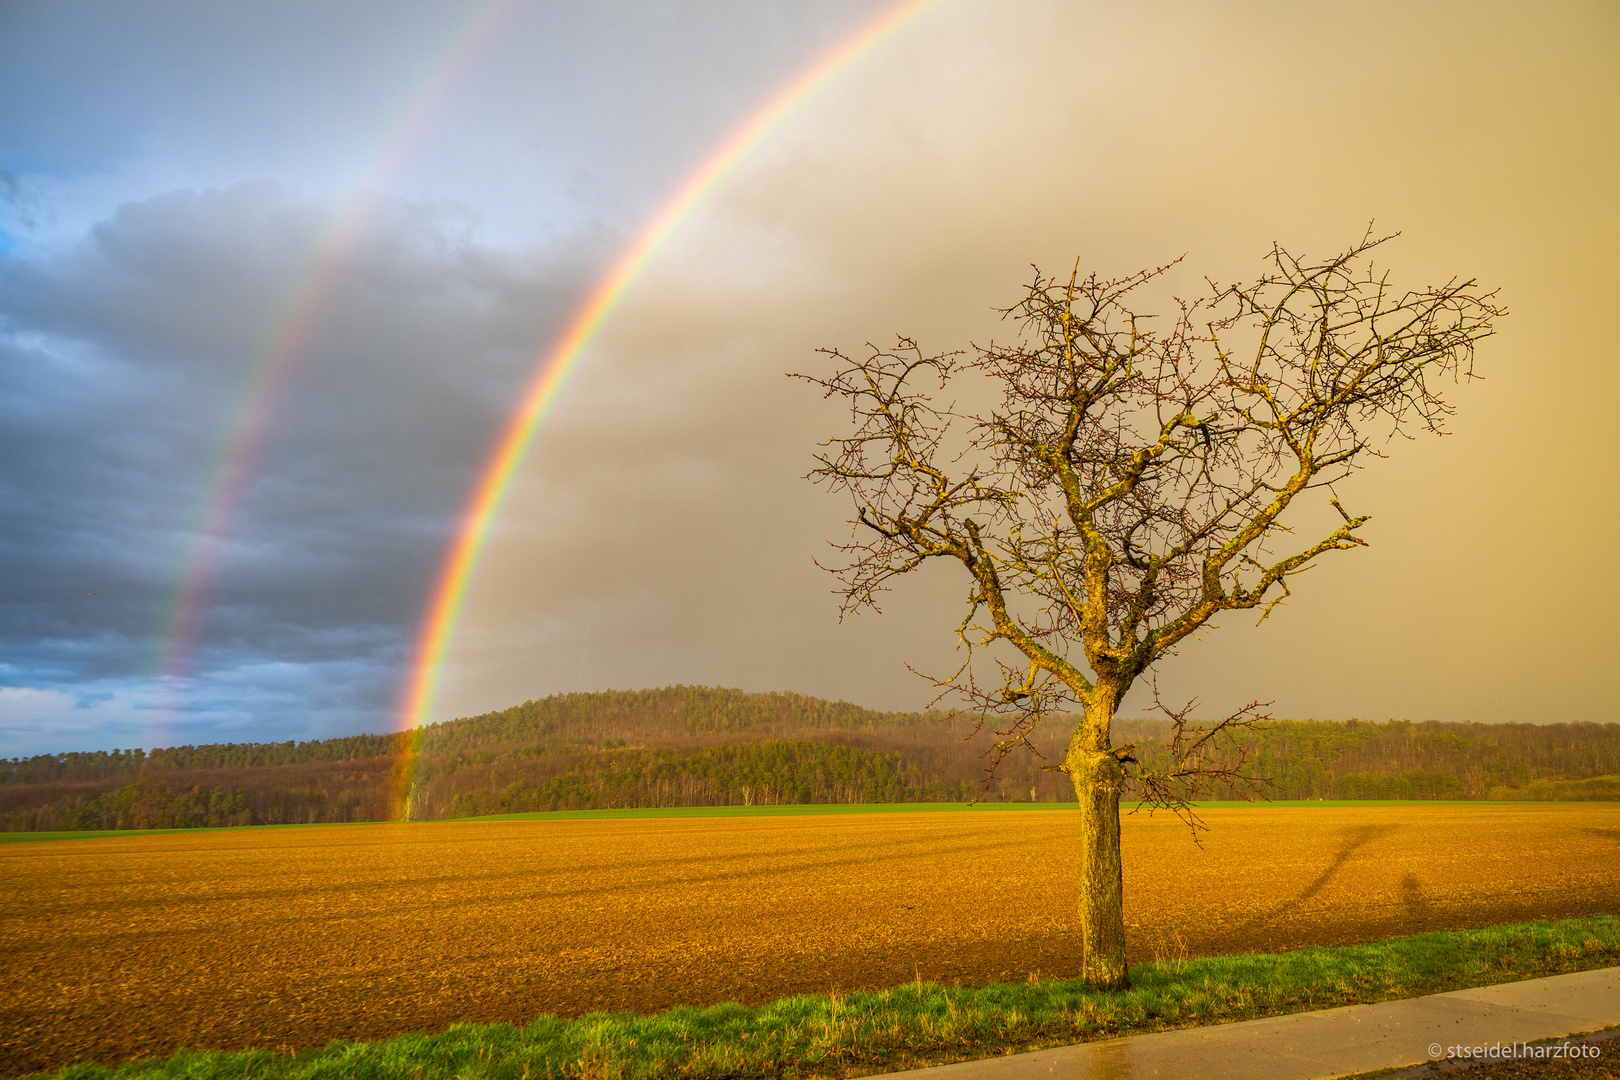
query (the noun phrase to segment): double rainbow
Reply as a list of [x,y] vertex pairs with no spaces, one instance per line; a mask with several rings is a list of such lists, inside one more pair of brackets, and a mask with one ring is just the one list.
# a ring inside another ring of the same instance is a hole
[[[814,61],[748,116],[680,185],[592,289],[555,341],[535,358],[534,373],[478,477],[437,576],[418,632],[397,717],[397,729],[410,733],[393,795],[396,811],[404,811],[425,724],[434,699],[443,658],[492,523],[536,433],[587,347],[650,261],[688,215],[758,143],[812,95],[939,0],[897,0]],[[252,470],[275,407],[283,393],[339,266],[354,246],[370,213],[370,196],[354,195],[315,249],[258,356],[206,500],[174,604],[160,672],[167,695],[184,676],[184,665],[197,637],[222,538]],[[400,163],[452,88],[514,6],[516,0],[494,0],[475,11],[387,133],[370,174],[373,189]]]

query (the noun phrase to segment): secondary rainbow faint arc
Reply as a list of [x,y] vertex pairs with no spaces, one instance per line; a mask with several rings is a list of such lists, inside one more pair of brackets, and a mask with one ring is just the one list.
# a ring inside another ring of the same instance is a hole
[[[356,187],[312,249],[302,269],[290,285],[257,353],[230,429],[216,461],[172,603],[158,667],[161,717],[196,636],[203,616],[203,603],[219,554],[219,545],[252,471],[254,461],[267,436],[271,419],[343,260],[362,233],[376,197],[363,186]],[[487,0],[474,7],[436,61],[428,65],[394,120],[378,140],[364,175],[376,185],[401,165],[455,85],[513,9],[517,0]]]
[[755,111],[686,179],[598,283],[572,317],[559,338],[542,354],[536,373],[482,471],[461,520],[461,525],[440,571],[422,624],[401,710],[402,729],[421,729],[433,700],[443,656],[489,529],[524,454],[566,379],[611,312],[660,247],[693,208],[773,128],[817,90],[863,54],[940,0],[903,0],[864,25],[808,67]]

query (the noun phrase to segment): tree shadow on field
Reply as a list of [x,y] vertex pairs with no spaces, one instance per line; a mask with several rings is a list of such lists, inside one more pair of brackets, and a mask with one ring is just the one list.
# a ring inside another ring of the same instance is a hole
[[1430,914],[1431,906],[1423,894],[1418,879],[1414,874],[1407,873],[1401,883],[1402,901],[1408,921],[1423,922]]
[[[1260,912],[1236,929],[1239,934],[1254,932],[1277,920],[1287,912],[1297,908],[1317,895],[1335,878],[1358,851],[1370,843],[1398,830],[1400,825],[1365,825],[1341,830],[1342,841],[1330,864],[1298,893],[1279,902],[1268,911]],[[1411,890],[1408,885],[1416,886],[1415,880],[1408,874],[1408,882],[1403,882],[1403,889],[1410,898]]]

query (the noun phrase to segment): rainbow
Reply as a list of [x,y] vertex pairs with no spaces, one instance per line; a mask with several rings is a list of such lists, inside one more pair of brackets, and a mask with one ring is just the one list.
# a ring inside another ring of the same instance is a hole
[[477,480],[436,581],[420,629],[399,712],[399,729],[413,734],[406,749],[406,763],[398,777],[395,804],[408,819],[407,797],[422,733],[436,692],[443,657],[492,523],[536,433],[585,350],[649,262],[687,216],[764,137],[824,85],[939,0],[900,0],[814,61],[744,120],[683,182],[602,277],[574,313],[558,338],[536,358],[535,372]]
[[338,271],[364,231],[378,202],[374,193],[404,161],[455,86],[516,5],[516,0],[493,0],[471,11],[444,49],[407,94],[394,122],[386,126],[371,155],[365,178],[336,212],[284,294],[253,361],[194,524],[171,606],[158,665],[158,703],[151,737],[160,737],[163,721],[172,715],[185,678],[187,661],[199,634],[205,611],[205,600],[221,556],[224,537],[250,479],[274,413],[293,374]]

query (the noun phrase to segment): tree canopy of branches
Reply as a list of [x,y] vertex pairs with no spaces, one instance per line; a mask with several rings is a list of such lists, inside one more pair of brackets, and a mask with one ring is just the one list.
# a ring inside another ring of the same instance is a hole
[[[1073,701],[1082,713],[1060,767],[1073,781],[1081,808],[1080,916],[1084,978],[1103,989],[1126,985],[1119,803],[1128,782],[1146,802],[1182,809],[1213,780],[1229,785],[1242,771],[1222,750],[1235,730],[1256,722],[1258,703],[1214,725],[1188,726],[1189,708],[1171,712],[1176,734],[1168,766],[1146,770],[1110,735],[1123,695],[1158,662],[1222,611],[1258,609],[1262,620],[1290,593],[1290,581],[1326,553],[1360,546],[1367,515],[1346,511],[1332,488],[1383,452],[1394,433],[1439,432],[1453,409],[1440,394],[1445,384],[1471,374],[1475,347],[1505,311],[1471,279],[1415,290],[1396,289],[1371,257],[1386,239],[1369,234],[1343,254],[1317,262],[1273,246],[1266,271],[1250,284],[1218,285],[1159,319],[1134,310],[1134,294],[1169,271],[1169,265],[1119,278],[1036,276],[1006,315],[1020,330],[1013,342],[930,356],[909,338],[855,359],[829,349],[836,371],[807,378],[850,409],[850,429],[827,442],[810,477],[853,498],[855,533],[837,573],[845,611],[871,606],[894,579],[938,558],[961,566],[971,586],[959,635],[968,659],[954,675],[937,680],[999,723],[1005,752],[1044,718]],[[987,380],[999,402],[983,413],[960,411],[941,397],[972,378]],[[1303,540],[1294,535],[1302,509],[1312,503],[1332,507],[1331,522]],[[994,680],[972,657],[994,645]]]

